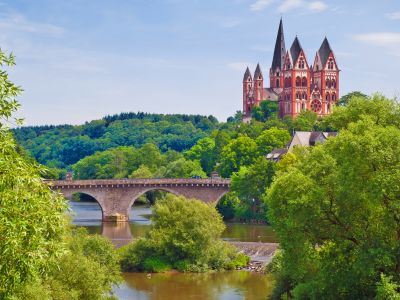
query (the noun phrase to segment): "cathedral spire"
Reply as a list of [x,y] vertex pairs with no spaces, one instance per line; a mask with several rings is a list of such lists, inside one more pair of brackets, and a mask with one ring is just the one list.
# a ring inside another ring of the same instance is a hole
[[276,40],[271,69],[274,70],[278,68],[281,70],[283,69],[284,59],[286,51],[285,46],[284,34],[283,29],[283,24],[282,19],[281,17],[280,21]]

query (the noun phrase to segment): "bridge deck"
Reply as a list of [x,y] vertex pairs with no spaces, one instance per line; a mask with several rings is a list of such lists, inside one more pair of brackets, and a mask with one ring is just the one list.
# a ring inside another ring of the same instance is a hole
[[155,179],[102,179],[80,180],[51,180],[45,181],[55,188],[82,187],[94,187],[99,186],[104,187],[108,186],[117,187],[144,186],[221,186],[230,187],[230,179],[213,178],[199,179],[190,178],[186,179],[181,179],[167,178]]

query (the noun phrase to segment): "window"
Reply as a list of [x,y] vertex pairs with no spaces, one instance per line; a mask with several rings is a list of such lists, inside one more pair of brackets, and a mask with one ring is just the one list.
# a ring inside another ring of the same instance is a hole
[[308,78],[304,77],[302,79],[302,85],[303,87],[307,87],[307,79]]
[[331,88],[331,82],[328,77],[326,80],[326,88]]
[[328,92],[326,95],[326,101],[330,101],[330,95]]
[[305,93],[302,94],[302,99],[305,100],[307,99],[307,94]]
[[301,85],[301,79],[298,75],[296,78],[296,87],[300,87]]
[[276,87],[279,88],[280,86],[280,80],[278,79],[276,79]]
[[332,58],[330,58],[328,62],[328,69],[333,70],[334,66],[334,63]]
[[333,100],[331,101],[336,101],[336,95],[337,94],[333,93],[331,99]]
[[280,73],[278,72],[277,71],[276,76],[280,76]]
[[300,69],[304,69],[304,66],[305,64],[303,59],[300,59],[298,65]]
[[333,88],[336,88],[336,80],[334,79],[333,78],[332,83]]

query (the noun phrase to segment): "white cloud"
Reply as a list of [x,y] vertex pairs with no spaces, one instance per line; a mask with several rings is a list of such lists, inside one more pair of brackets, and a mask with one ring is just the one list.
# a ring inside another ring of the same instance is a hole
[[308,3],[308,8],[310,11],[317,12],[321,12],[327,9],[327,5],[324,2],[320,1],[316,1]]
[[55,36],[60,36],[64,34],[65,30],[63,28],[51,24],[34,22],[27,19],[22,15],[18,14],[11,14],[9,15],[4,15],[0,17],[0,29],[11,31],[15,31],[29,33],[35,33],[48,35]]
[[250,9],[253,11],[259,11],[263,10],[275,1],[273,0],[257,0],[257,1],[252,4],[251,3]]
[[359,41],[373,45],[380,46],[395,46],[400,45],[400,33],[398,32],[383,32],[379,33],[370,33],[353,35],[353,39],[357,41]]
[[385,14],[385,15],[388,19],[395,20],[400,20],[400,11],[395,11],[397,12],[389,13]]
[[285,0],[278,8],[278,12],[280,13],[284,13],[296,8],[300,7],[304,5],[304,1],[302,0]]

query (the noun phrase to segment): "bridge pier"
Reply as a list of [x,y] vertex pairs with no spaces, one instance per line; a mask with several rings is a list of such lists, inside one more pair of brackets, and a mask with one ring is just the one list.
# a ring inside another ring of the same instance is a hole
[[105,222],[125,222],[129,220],[129,212],[135,200],[141,195],[152,190],[162,190],[191,199],[194,198],[207,203],[217,203],[222,196],[229,191],[230,181],[226,179],[128,179],[122,180],[119,179],[115,180],[76,180],[48,181],[51,188],[60,192],[68,199],[72,198],[72,195],[76,193],[83,193],[92,196],[99,204],[102,210],[102,220]]

